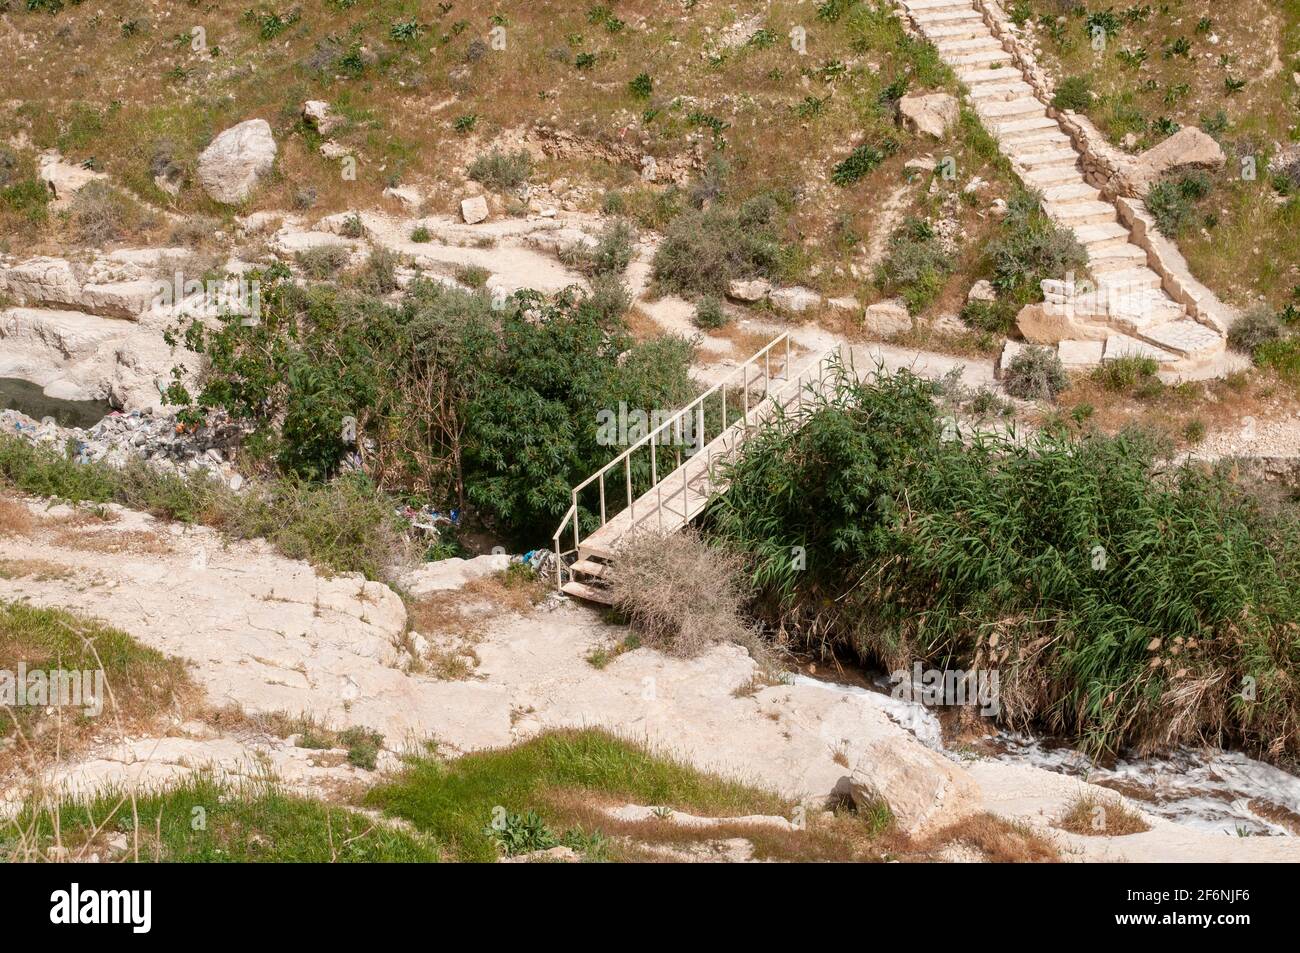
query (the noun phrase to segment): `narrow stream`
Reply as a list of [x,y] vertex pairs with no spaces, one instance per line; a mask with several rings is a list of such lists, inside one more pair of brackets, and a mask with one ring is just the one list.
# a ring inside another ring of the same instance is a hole
[[55,398],[45,395],[39,385],[22,379],[0,377],[0,409],[11,409],[16,410],[38,421],[51,416],[60,427],[90,428],[114,409],[107,401],[78,401]]
[[[1067,744],[999,730],[991,731],[986,739],[993,759],[1007,763],[1032,765],[1049,771],[1071,775],[1114,790],[1141,803],[1147,812],[1191,827],[1232,836],[1295,836],[1300,833],[1300,777],[1237,752],[1211,748],[1180,748],[1159,756],[1119,758],[1112,767],[1101,766]],[[869,696],[895,722],[913,733],[921,742],[955,760],[959,757],[945,747],[940,721],[924,704],[892,697],[890,680],[883,674],[854,685],[828,681],[793,672],[790,683],[848,694]]]

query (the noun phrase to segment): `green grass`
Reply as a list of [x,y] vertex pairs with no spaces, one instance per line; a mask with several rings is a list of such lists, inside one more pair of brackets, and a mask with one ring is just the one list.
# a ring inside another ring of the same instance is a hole
[[87,714],[83,708],[64,707],[52,711],[38,705],[11,706],[0,710],[0,738],[20,736],[30,742],[39,723],[61,717],[69,734],[91,728],[95,718],[146,716],[170,709],[188,682],[183,664],[139,643],[126,633],[63,610],[37,608],[14,602],[0,602],[0,670],[15,673],[20,662],[26,663],[27,670],[102,671],[105,690],[101,715]]
[[360,476],[345,476],[328,483],[309,483],[290,477],[266,480],[259,489],[237,494],[213,478],[156,471],[139,461],[119,470],[102,463],[78,463],[65,452],[47,445],[34,446],[16,437],[3,434],[0,438],[0,486],[7,485],[27,494],[73,502],[117,503],[168,520],[208,525],[240,538],[265,538],[287,557],[308,560],[320,568],[335,572],[360,572],[372,579],[380,578],[401,550],[390,501]]
[[[135,804],[121,795],[107,792],[87,803],[63,802],[56,817],[62,843],[76,857],[79,851],[103,850],[110,834],[126,834],[128,842],[127,860],[134,860],[136,830],[140,839],[139,860],[194,863],[249,862],[288,863],[357,862],[437,862],[441,853],[427,838],[392,828],[351,810],[288,794],[269,783],[253,782],[239,789],[199,776],[161,793],[137,797]],[[0,826],[0,859],[24,859],[32,848],[39,856],[53,844],[56,818],[53,812],[27,810],[13,821]]]
[[572,789],[703,814],[724,815],[783,811],[788,806],[777,797],[737,782],[706,774],[600,730],[550,733],[513,748],[473,753],[450,763],[427,757],[414,760],[399,778],[369,792],[365,803],[408,821],[443,845],[459,860],[491,861],[497,858],[496,838],[490,833],[494,818],[526,817],[531,810],[550,826],[563,825],[563,811],[555,807],[551,796]]

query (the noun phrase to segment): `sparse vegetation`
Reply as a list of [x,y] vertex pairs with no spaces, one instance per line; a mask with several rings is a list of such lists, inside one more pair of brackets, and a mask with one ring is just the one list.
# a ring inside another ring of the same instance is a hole
[[468,177],[495,191],[505,191],[520,186],[528,180],[532,170],[532,160],[527,150],[522,149],[512,152],[508,152],[498,149],[493,149],[488,153],[481,155],[472,162],[467,171]]
[[737,209],[718,205],[703,210],[684,212],[672,221],[653,259],[654,277],[659,286],[666,291],[693,296],[701,294],[723,295],[731,279],[771,276],[777,270],[780,248],[774,233],[776,211],[772,202],[760,198],[748,201]]
[[1069,385],[1068,378],[1057,354],[1049,348],[1037,346],[1028,346],[1009,361],[1005,378],[1005,386],[1008,393],[1016,397],[1033,400],[1052,400]]

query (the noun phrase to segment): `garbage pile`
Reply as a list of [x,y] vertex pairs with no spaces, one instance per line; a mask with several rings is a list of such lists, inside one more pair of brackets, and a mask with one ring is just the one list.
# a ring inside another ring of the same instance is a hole
[[16,410],[0,410],[0,433],[16,435],[34,445],[45,444],[65,449],[79,463],[101,462],[119,468],[134,459],[145,460],[155,467],[185,475],[206,471],[232,489],[239,489],[244,481],[232,465],[233,457],[247,430],[221,414],[212,414],[208,423],[200,426],[184,424],[173,415],[153,414],[147,410],[127,413],[112,412],[90,428],[60,427],[51,416],[38,421]]

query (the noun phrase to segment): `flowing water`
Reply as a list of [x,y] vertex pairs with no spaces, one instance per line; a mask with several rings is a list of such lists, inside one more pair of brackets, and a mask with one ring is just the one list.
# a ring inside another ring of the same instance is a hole
[[38,421],[51,416],[59,426],[88,429],[113,410],[112,406],[106,401],[76,401],[47,397],[39,385],[21,379],[0,377],[0,409],[14,409]]
[[[1296,836],[1300,831],[1300,777],[1237,752],[1211,748],[1180,748],[1158,756],[1118,758],[1112,766],[1101,765],[1067,745],[996,729],[986,738],[993,759],[1007,763],[1031,765],[1110,788],[1140,803],[1147,812],[1188,826],[1232,836]],[[791,674],[791,683],[849,694],[869,696],[892,720],[913,733],[922,743],[955,759],[957,755],[945,748],[941,726],[934,712],[919,702],[893,697],[891,682],[883,675],[856,685],[820,680],[804,674]]]

